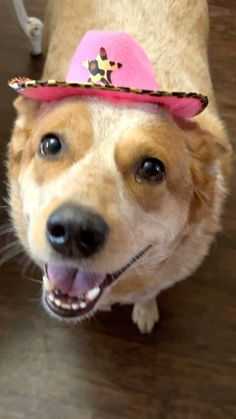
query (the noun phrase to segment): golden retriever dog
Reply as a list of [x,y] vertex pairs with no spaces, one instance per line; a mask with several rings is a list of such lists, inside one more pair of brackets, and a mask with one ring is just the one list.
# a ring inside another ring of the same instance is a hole
[[[207,1],[203,0],[146,0],[120,1],[94,0],[49,0],[46,7],[44,23],[44,48],[46,59],[42,80],[65,80],[73,54],[85,33],[90,30],[126,32],[145,51],[152,66],[160,90],[171,92],[195,92],[208,96],[209,104],[204,111],[195,116],[187,118],[170,111],[168,107],[145,101],[114,101],[95,95],[71,95],[50,102],[20,96],[14,102],[17,115],[8,151],[8,173],[11,216],[18,237],[28,255],[43,269],[43,305],[52,316],[70,322],[79,321],[97,311],[106,309],[115,303],[133,304],[132,319],[142,333],[150,333],[159,318],[156,296],[163,290],[190,275],[199,265],[207,253],[216,233],[220,227],[220,217],[227,188],[231,149],[216,108],[207,59],[208,21]],[[110,67],[115,65],[116,73],[123,70],[122,63],[109,61]],[[100,61],[107,52],[100,48]],[[83,67],[92,65],[88,60]]]

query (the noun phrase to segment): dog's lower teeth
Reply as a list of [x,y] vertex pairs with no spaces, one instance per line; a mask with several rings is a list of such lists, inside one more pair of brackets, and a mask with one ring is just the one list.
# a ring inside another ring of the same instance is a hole
[[53,287],[48,278],[45,274],[43,277],[43,279],[44,287],[47,292],[52,291]]
[[58,299],[54,299],[54,303],[59,307],[63,306],[62,305],[60,300]]
[[52,293],[49,293],[48,297],[51,302],[54,302],[55,299]]
[[86,298],[90,300],[91,301],[92,301],[98,296],[100,292],[100,288],[98,286],[90,290],[86,293]]
[[67,310],[71,309],[71,305],[63,303],[61,303],[61,307],[66,310]]
[[[85,296],[85,299],[88,301],[83,301],[78,298],[80,297],[74,297],[73,299],[78,301],[71,302],[73,301],[71,297],[64,295],[61,299],[58,295],[61,295],[60,291],[54,290],[53,292],[49,292],[48,295],[48,300],[58,307],[65,310],[77,310],[82,309],[82,310],[86,308],[89,301],[91,302],[91,301],[95,300],[100,293],[101,292],[100,288],[97,286],[90,290],[89,290]],[[67,297],[68,297],[68,301],[67,302]]]

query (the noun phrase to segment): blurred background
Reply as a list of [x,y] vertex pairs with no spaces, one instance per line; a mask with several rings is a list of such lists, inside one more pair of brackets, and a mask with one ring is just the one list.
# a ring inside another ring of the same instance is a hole
[[[236,193],[233,174],[231,192],[228,198],[223,218],[223,227],[202,266],[186,281],[165,292],[158,298],[161,317],[160,322],[151,336],[141,336],[131,321],[131,307],[114,307],[111,313],[98,314],[92,321],[73,328],[51,320],[44,312],[40,304],[40,274],[34,267],[29,265],[23,254],[13,257],[19,250],[10,232],[4,200],[6,196],[5,169],[6,148],[15,114],[12,105],[15,95],[7,86],[7,80],[17,74],[36,78],[40,77],[43,64],[43,56],[31,57],[30,44],[21,30],[9,5],[11,0],[0,0],[0,157],[2,205],[0,211],[1,234],[0,239],[2,264],[0,268],[0,419],[75,419],[116,419],[120,418],[173,419],[236,419],[236,231]],[[236,0],[209,0],[211,32],[209,46],[210,65],[219,111],[225,123],[234,149],[236,144]],[[29,16],[43,18],[45,0],[24,0]]]

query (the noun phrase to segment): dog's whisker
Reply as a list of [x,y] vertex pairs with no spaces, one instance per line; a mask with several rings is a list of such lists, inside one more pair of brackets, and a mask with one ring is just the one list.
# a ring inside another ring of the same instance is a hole
[[21,249],[12,249],[12,251],[10,251],[0,259],[0,266],[4,264],[11,259],[21,254],[23,250]]
[[0,205],[0,211],[2,209],[7,210],[9,208],[8,205]]
[[31,276],[34,275],[36,270],[37,270],[37,266],[33,263],[30,264],[28,268]]
[[3,236],[7,234],[14,234],[14,229],[11,227],[6,227],[8,228],[4,228],[0,229],[0,236]]
[[24,299],[24,302],[31,303],[41,303],[41,293],[40,296],[36,297],[28,298]]
[[20,260],[19,259],[19,263],[22,267],[22,274],[24,275],[29,268],[35,265],[33,264],[32,260],[27,256],[29,255],[24,254]]
[[21,246],[19,240],[17,239],[15,240],[14,240],[9,243],[8,243],[0,249],[0,254],[3,253],[9,249],[10,249],[17,246],[17,245],[20,246]]
[[11,222],[5,222],[4,224],[3,222],[0,226],[0,231],[5,228],[7,228],[11,227],[13,230],[13,226]]
[[22,277],[32,282],[42,285],[42,281],[38,279],[33,278],[26,275],[22,275],[24,276]]
[[23,252],[23,249],[21,245],[20,244],[19,240],[14,240],[2,247],[2,248],[0,251],[0,255],[2,255],[0,258],[0,266],[7,262],[9,260],[17,256]]

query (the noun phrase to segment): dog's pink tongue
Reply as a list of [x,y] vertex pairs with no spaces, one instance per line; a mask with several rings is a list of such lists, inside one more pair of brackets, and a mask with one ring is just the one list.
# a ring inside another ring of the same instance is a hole
[[85,293],[103,282],[106,276],[105,274],[89,272],[84,271],[66,267],[67,266],[52,264],[47,265],[47,272],[48,278],[51,283],[55,289],[60,290],[63,294],[67,294],[71,296],[78,296]]

